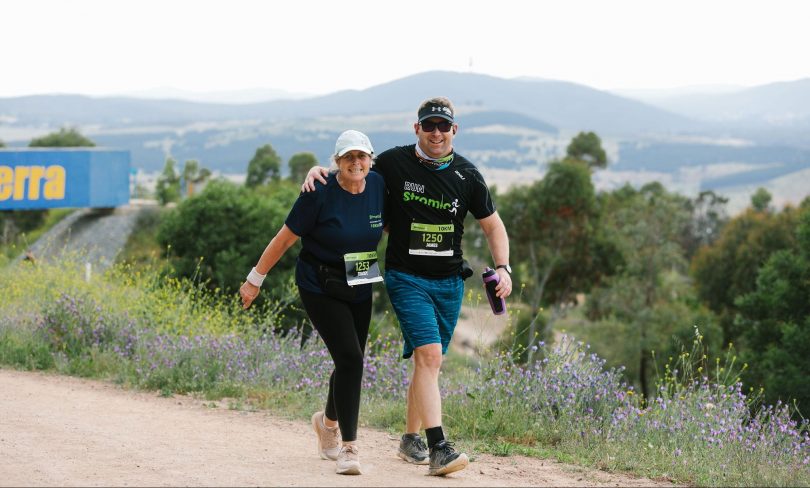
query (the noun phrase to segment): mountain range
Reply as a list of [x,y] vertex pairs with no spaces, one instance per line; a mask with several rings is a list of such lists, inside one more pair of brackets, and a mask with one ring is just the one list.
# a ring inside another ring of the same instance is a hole
[[[429,96],[448,96],[456,104],[460,128],[456,148],[484,169],[524,173],[523,181],[540,176],[547,161],[563,154],[571,137],[580,131],[594,131],[602,138],[611,162],[606,173],[596,180],[605,187],[656,179],[679,191],[694,193],[705,188],[722,192],[747,191],[754,185],[770,188],[777,202],[803,198],[802,191],[774,187],[781,180],[810,179],[810,79],[718,91],[649,96],[639,92],[612,93],[565,81],[529,79],[504,79],[481,74],[437,71],[420,73],[363,90],[346,90],[319,96],[280,99],[257,103],[216,103],[171,99],[53,95],[0,98],[0,139],[10,146],[25,146],[31,138],[64,126],[76,126],[98,144],[131,150],[133,165],[145,171],[158,171],[169,154],[177,160],[196,159],[204,166],[223,173],[243,173],[257,147],[270,143],[285,161],[296,152],[310,151],[325,163],[338,133],[349,127],[367,132],[378,149],[413,142],[412,126],[418,104]],[[224,100],[236,100],[237,94],[222,95]]]

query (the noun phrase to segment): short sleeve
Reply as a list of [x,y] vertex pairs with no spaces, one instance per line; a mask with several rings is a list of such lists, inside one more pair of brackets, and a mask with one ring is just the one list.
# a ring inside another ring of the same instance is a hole
[[469,208],[473,216],[478,220],[488,217],[495,212],[495,207],[489,189],[481,174],[476,170],[470,170],[469,172],[473,177],[471,183],[473,185],[471,201]]
[[310,192],[302,192],[296,200],[285,221],[285,223],[292,232],[299,237],[309,234],[315,226],[320,206],[320,200],[319,196],[322,192],[317,190]]

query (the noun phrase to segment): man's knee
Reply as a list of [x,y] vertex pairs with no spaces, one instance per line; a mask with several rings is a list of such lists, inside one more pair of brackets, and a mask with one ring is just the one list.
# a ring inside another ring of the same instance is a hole
[[442,361],[442,349],[441,344],[430,344],[418,347],[414,351],[414,356],[415,366],[418,368],[423,368],[437,370],[441,367]]

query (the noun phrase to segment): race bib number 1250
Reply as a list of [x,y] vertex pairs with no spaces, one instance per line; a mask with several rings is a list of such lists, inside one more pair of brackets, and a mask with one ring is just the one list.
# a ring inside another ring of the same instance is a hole
[[415,255],[436,256],[453,256],[453,245],[454,224],[431,224],[411,223],[409,254]]

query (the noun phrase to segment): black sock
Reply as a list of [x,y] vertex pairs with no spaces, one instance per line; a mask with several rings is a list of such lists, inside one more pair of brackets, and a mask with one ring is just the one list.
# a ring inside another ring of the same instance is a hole
[[441,426],[434,427],[428,428],[425,429],[427,440],[428,447],[432,449],[434,445],[444,439],[443,431]]

